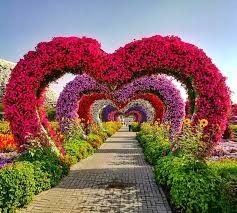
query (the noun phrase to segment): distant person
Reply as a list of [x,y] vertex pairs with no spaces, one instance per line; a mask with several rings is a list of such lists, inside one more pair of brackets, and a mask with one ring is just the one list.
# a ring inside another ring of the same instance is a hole
[[128,122],[129,132],[131,131],[131,121]]

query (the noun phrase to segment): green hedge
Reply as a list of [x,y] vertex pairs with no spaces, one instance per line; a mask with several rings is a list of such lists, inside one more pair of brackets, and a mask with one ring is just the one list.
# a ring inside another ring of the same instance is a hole
[[46,109],[46,111],[47,117],[49,121],[55,121],[56,117],[56,109],[54,108],[50,108],[50,107]]
[[71,140],[65,142],[64,144],[64,148],[66,152],[66,156],[68,159],[70,164],[74,164],[83,159],[94,153],[94,149],[93,148],[87,141],[83,140],[82,139],[78,140],[71,139]]
[[100,136],[96,134],[92,133],[91,132],[88,136],[87,140],[88,142],[93,148],[98,149],[104,142],[103,138]]
[[43,149],[36,149],[32,151],[28,151],[23,154],[17,159],[15,164],[5,167],[0,170],[0,208],[1,212],[9,212],[14,211],[17,207],[21,207],[30,202],[35,194],[37,194],[42,191],[48,189],[57,184],[61,180],[62,176],[68,174],[69,168],[67,164],[60,160],[60,158],[53,153],[49,148],[45,148]]
[[159,159],[155,167],[155,176],[158,183],[166,185],[170,188],[170,193],[171,201],[177,208],[184,209],[188,212],[221,212],[221,203],[219,202],[221,198],[220,193],[220,186],[222,183],[220,176],[208,167],[205,162],[198,161],[188,156],[179,157],[173,156],[170,156]]
[[132,131],[136,132],[140,131],[140,124],[137,122],[133,122],[132,121],[131,126]]
[[155,166],[154,170],[156,181],[164,186],[168,189],[171,204],[175,206],[175,209],[181,212],[236,212],[237,206],[237,160],[228,160],[208,161],[200,159],[190,152],[190,149],[173,152],[171,152],[171,145],[169,145],[169,141],[162,132],[164,130],[145,124],[137,135],[137,138],[143,148],[145,157],[147,161]]
[[[30,202],[35,195],[58,184],[64,175],[68,174],[70,165],[75,163],[82,159],[86,158],[94,152],[94,148],[89,144],[93,142],[99,143],[103,142],[107,136],[106,131],[111,135],[122,126],[118,123],[109,122],[104,124],[104,129],[99,131],[98,134],[92,133],[88,135],[88,141],[82,139],[81,131],[74,131],[65,137],[64,142],[64,147],[66,154],[64,158],[61,158],[53,152],[51,148],[32,148],[20,155],[15,161],[13,165],[10,165],[0,169],[0,212],[14,212],[17,208],[22,207]],[[1,123],[4,130],[8,128],[6,123]],[[95,148],[99,148],[98,144]]]

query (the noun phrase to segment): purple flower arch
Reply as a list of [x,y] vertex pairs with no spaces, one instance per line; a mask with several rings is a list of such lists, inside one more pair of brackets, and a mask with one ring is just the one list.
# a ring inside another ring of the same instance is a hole
[[[163,121],[168,121],[171,125],[171,133],[174,134],[180,131],[182,125],[182,121],[185,115],[185,104],[182,98],[178,89],[174,85],[171,80],[169,80],[163,76],[147,76],[138,79],[134,81],[111,93],[114,99],[121,103],[125,103],[130,100],[136,95],[140,93],[151,93],[155,94],[159,96],[166,106],[166,110]],[[76,77],[73,81],[69,82],[61,93],[57,103],[57,120],[59,121],[61,129],[64,131],[67,129],[68,121],[78,118],[78,103],[83,94],[87,94],[95,92],[108,93],[109,89],[105,86],[98,83],[92,78],[84,74]]]
[[144,108],[144,107],[137,105],[138,106],[134,106],[130,107],[127,111],[126,109],[125,115],[129,116],[131,113],[131,112],[136,111],[138,111],[141,115],[141,120],[138,122],[146,122],[147,120],[147,114],[145,109]]
[[77,119],[78,117],[78,101],[84,94],[88,94],[96,92],[101,92],[106,91],[106,89],[103,85],[99,84],[92,78],[85,74],[81,75],[79,75],[72,81],[67,84],[64,89],[61,93],[58,99],[56,109],[56,118],[60,125],[61,128],[64,132],[67,128],[68,122],[71,120]]
[[[138,122],[146,122],[148,120],[147,117],[147,110],[144,106],[136,105],[131,105],[133,106],[129,106],[129,108],[123,113],[127,116],[130,115],[131,110],[132,111],[138,111],[141,115],[141,120]],[[111,120],[110,117],[112,113],[116,112],[121,113],[118,109],[113,106],[109,105],[107,105],[107,106],[103,108],[102,115],[103,122],[104,121],[109,121]],[[114,120],[115,120],[115,118],[111,119]]]
[[166,110],[163,118],[164,122],[170,122],[171,127],[170,130],[172,134],[174,134],[180,131],[182,126],[182,122],[185,115],[185,105],[184,101],[181,96],[180,91],[176,88],[174,84],[164,76],[156,76],[148,76],[140,78],[126,85],[119,89],[116,93],[116,99],[121,102],[126,100],[130,100],[133,96],[139,93],[144,93],[146,92],[153,93],[159,96],[160,98],[166,106]]

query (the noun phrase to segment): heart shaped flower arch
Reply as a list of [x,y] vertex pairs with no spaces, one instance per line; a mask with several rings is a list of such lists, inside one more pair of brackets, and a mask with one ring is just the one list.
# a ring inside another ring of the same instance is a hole
[[[93,103],[98,100],[105,99],[110,99],[108,94],[98,93],[92,93],[94,94],[84,95],[82,96],[78,104],[78,116],[85,124],[90,123],[92,123],[93,119],[91,114],[90,109]],[[133,100],[140,99],[142,99],[148,101],[154,107],[155,111],[155,116],[154,120],[157,121],[162,121],[163,116],[165,109],[165,107],[163,103],[159,98],[159,97],[153,94],[149,93],[144,93],[134,96]],[[129,104],[127,103],[120,105],[117,102],[116,104],[118,107],[118,104],[120,109],[126,105]],[[121,113],[117,112],[116,111],[115,115],[116,119]],[[109,120],[106,118],[103,121]],[[103,115],[103,110],[102,113]]]
[[[99,123],[103,122],[102,121],[116,121],[116,116],[119,115],[126,115],[130,108],[134,108],[134,107],[138,106],[141,108],[142,108],[146,115],[146,121],[152,123],[156,120],[154,120],[155,116],[155,109],[151,104],[150,102],[142,99],[137,99],[130,102],[123,108],[118,109],[114,104],[113,102],[111,103],[112,102],[108,99],[101,99],[103,100],[98,100],[93,103],[91,107],[91,112],[94,122]],[[114,107],[114,110],[108,113],[107,115],[103,116],[103,120],[100,118],[100,114],[104,114],[103,110],[106,109],[107,106]]]
[[[180,131],[185,113],[185,107],[184,102],[179,91],[172,82],[163,76],[148,76],[139,78],[124,86],[120,89],[110,93],[110,94],[121,106],[122,104],[132,100],[134,96],[138,95],[140,93],[147,93],[145,92],[153,93],[161,98],[167,106],[166,110],[164,114],[164,122],[170,122],[171,126],[170,130],[173,135]],[[109,89],[102,85],[98,84],[95,80],[84,74],[82,75],[78,75],[73,81],[69,82],[61,93],[58,99],[57,104],[57,119],[60,123],[61,128],[63,131],[68,129],[69,121],[74,120],[78,117],[78,104],[83,94],[97,90],[107,93]],[[155,118],[148,118],[147,121],[153,121]],[[99,110],[96,106],[94,114]],[[104,102],[101,102],[100,107],[104,105]],[[95,119],[99,122],[99,118]]]
[[59,78],[64,74],[69,72],[77,74],[86,73],[95,78],[98,82],[110,84],[113,89],[138,77],[158,73],[165,73],[173,76],[187,86],[187,89],[196,91],[197,95],[195,103],[195,113],[193,117],[194,122],[201,118],[207,118],[210,125],[219,126],[213,138],[213,142],[216,142],[221,136],[225,128],[227,119],[230,109],[230,102],[229,91],[225,83],[225,79],[217,68],[205,54],[202,50],[191,44],[183,42],[180,38],[171,36],[163,37],[158,35],[153,37],[145,38],[129,43],[112,54],[108,54],[102,50],[100,44],[94,39],[84,37],[80,38],[74,37],[58,37],[48,42],[43,42],[38,44],[35,51],[28,52],[17,64],[13,70],[8,84],[6,90],[4,102],[6,117],[10,122],[12,130],[16,140],[20,144],[26,143],[28,135],[35,136],[40,134],[42,130],[40,119],[37,109],[40,104],[39,100],[45,87],[51,82]]

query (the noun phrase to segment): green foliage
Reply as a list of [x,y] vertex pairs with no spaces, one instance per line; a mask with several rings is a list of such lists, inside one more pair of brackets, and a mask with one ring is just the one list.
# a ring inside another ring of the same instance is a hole
[[34,169],[32,163],[22,162],[21,163],[17,163],[13,166],[4,167],[4,168],[0,170],[0,208],[1,212],[8,212],[13,211],[18,207],[20,207],[30,202],[32,199],[35,192],[35,188]]
[[70,164],[74,164],[83,159],[87,157],[92,154],[93,154],[94,150],[92,146],[86,141],[82,139],[80,134],[74,134],[73,137],[67,137],[64,141],[64,145],[63,145],[66,152],[66,156],[70,163]]
[[[168,130],[166,125],[158,125],[158,123],[154,124],[156,125],[144,124],[142,126],[142,131],[141,131],[137,134],[137,138],[141,145],[144,149],[144,154],[147,161],[151,164],[155,165],[158,159],[169,154],[170,150],[170,143],[168,135]],[[148,134],[144,134],[144,132],[146,133]]]
[[[62,176],[68,173],[69,169],[68,165],[61,160],[50,148],[36,148],[32,150],[29,150],[24,153],[19,157],[18,157],[17,161],[22,161],[31,162],[36,168],[36,170],[40,170],[45,173],[45,175],[49,177],[50,182],[50,186],[54,186],[61,180]],[[43,183],[38,183],[41,184],[45,184]]]
[[204,161],[200,161],[192,156],[185,155],[181,157],[174,157],[172,161],[172,165],[169,171],[167,183],[171,188],[170,193],[172,202],[176,205],[174,206],[184,209],[188,212],[205,212],[216,209],[219,209],[220,205],[219,201],[220,197],[219,191],[219,187],[221,183],[221,179],[216,173],[209,169]]
[[162,141],[156,140],[152,141],[147,142],[144,148],[144,154],[146,159],[150,164],[155,165],[158,159],[162,157],[167,155],[170,151],[170,146],[169,141],[165,140],[160,140]]
[[140,124],[137,122],[133,122],[132,121],[131,126],[132,131],[136,132],[140,131]]
[[58,184],[62,177],[62,176],[67,174],[69,170],[69,166],[61,159],[49,148],[33,148],[25,152],[18,157],[13,165],[5,167],[0,170],[0,211],[5,212],[14,211],[17,207],[21,207],[30,202],[35,194],[37,194],[42,191],[50,188]]
[[49,121],[55,121],[56,115],[56,109],[53,107],[49,107],[46,109],[46,113]]
[[204,159],[206,156],[206,148],[205,144],[209,144],[208,143],[207,139],[204,143],[205,136],[203,136],[203,128],[199,127],[201,126],[193,127],[190,125],[184,125],[183,128],[182,132],[173,142],[173,151],[177,153],[175,154],[182,155],[192,155],[199,159]]
[[109,137],[113,135],[120,127],[121,129],[121,123],[119,122],[106,122],[102,123],[102,128],[106,133]]
[[154,141],[154,135],[152,134],[145,135],[137,133],[137,136],[136,137],[139,142],[143,148],[144,146],[145,148],[146,143],[148,143],[150,141]]
[[[0,170],[0,212],[14,212],[16,208],[21,207],[30,202],[35,194],[37,194],[58,184],[62,177],[68,173],[70,165],[79,161],[80,160],[85,158],[93,153],[94,151],[93,147],[84,138],[82,129],[72,128],[68,135],[65,135],[64,148],[66,152],[66,157],[61,157],[51,149],[53,148],[41,145],[45,143],[37,140],[39,139],[30,140],[30,144],[27,148],[27,150],[18,157],[13,165],[7,166]],[[96,148],[102,143],[107,135],[104,130],[98,130],[98,133],[93,133],[89,134],[87,140],[92,143],[97,143]],[[110,122],[109,124],[105,124],[105,130],[111,133],[120,128],[120,124]],[[0,123],[4,128],[1,129],[7,129],[7,123]]]
[[102,145],[104,141],[103,140],[99,135],[92,133],[90,133],[87,138],[87,140],[92,147],[96,149],[97,149]]
[[213,161],[208,161],[208,164],[210,168],[218,173],[221,177],[223,181],[222,180],[221,193],[221,203],[223,211],[224,212],[235,212],[233,211],[237,209],[237,160],[235,159],[221,159],[223,160]]
[[195,130],[188,126],[184,127],[183,131],[172,143],[172,153],[169,147],[169,142],[166,129],[160,125],[143,124],[139,133],[137,134],[137,138],[144,149],[144,153],[147,161],[155,165],[155,169],[154,171],[156,180],[159,184],[166,185],[170,192],[170,198],[173,205],[182,212],[227,212],[235,212],[237,205],[237,160],[232,160],[214,161],[209,162],[205,160],[205,148],[202,141],[207,139],[202,134],[202,130],[200,126]]

